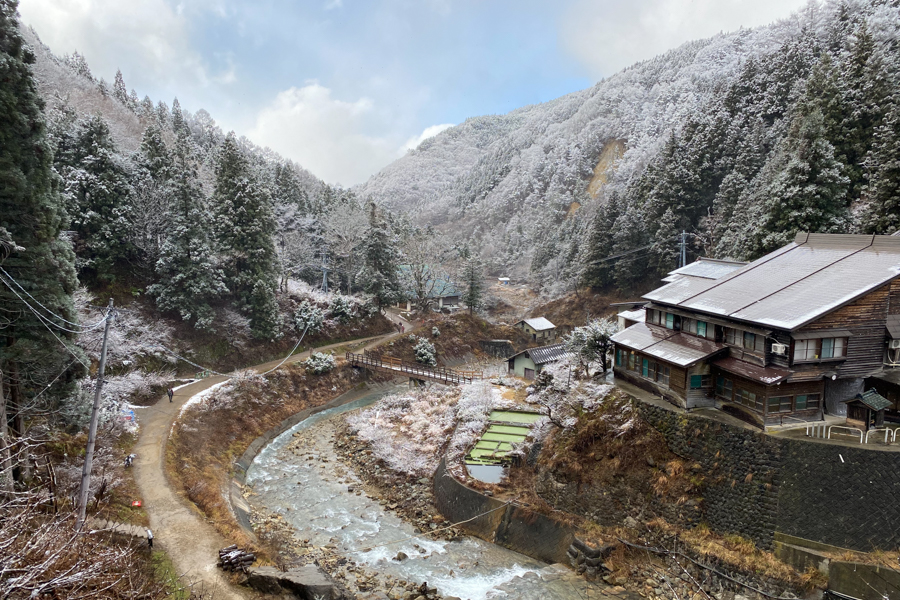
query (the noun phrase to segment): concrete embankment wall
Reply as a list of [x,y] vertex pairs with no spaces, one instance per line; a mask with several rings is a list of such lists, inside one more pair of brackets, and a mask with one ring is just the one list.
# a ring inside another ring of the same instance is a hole
[[862,551],[878,549],[893,550],[900,544],[900,453],[780,438],[637,401],[637,409],[666,439],[668,446],[675,454],[701,464],[705,475],[704,502],[705,519],[716,531],[737,533],[753,540],[760,548],[773,548],[775,532],[839,547]]
[[566,552],[575,540],[574,532],[570,527],[544,515],[486,496],[462,484],[448,473],[443,459],[434,475],[434,495],[436,508],[445,518],[455,523],[466,521],[461,528],[485,540],[529,556],[552,563],[569,564]]

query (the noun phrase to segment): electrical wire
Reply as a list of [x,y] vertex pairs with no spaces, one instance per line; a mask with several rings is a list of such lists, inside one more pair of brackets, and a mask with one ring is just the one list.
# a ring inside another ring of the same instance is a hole
[[[90,367],[82,361],[78,354],[66,345],[58,335],[51,329],[47,325],[42,319],[38,319],[44,326],[71,355],[89,371],[90,371]],[[26,303],[26,305],[36,316],[40,317],[40,316],[35,309]],[[107,316],[105,319],[109,317]]]
[[43,324],[48,324],[53,326],[60,330],[70,333],[77,334],[82,334],[97,328],[105,323],[106,317],[96,324],[81,330],[73,330],[62,326],[52,321],[48,318],[42,315],[30,304],[9,284],[4,277],[0,276],[0,282],[3,282],[17,297],[24,304],[28,307]]
[[271,369],[263,373],[259,374],[263,376],[268,374],[274,371],[282,366],[293,354],[299,346],[305,336],[309,326],[308,322],[300,338],[287,356],[277,365]]
[[91,325],[83,325],[79,323],[72,322],[58,315],[48,308],[35,298],[26,290],[7,272],[0,266],[0,272],[1,272],[30,298],[42,308],[56,318],[70,325],[90,329],[97,327],[105,322],[105,317],[96,323]]

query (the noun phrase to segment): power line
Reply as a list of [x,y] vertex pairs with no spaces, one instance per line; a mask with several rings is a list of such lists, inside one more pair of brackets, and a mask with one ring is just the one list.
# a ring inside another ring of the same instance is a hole
[[79,327],[90,329],[97,327],[105,322],[105,317],[96,323],[91,325],[83,325],[79,323],[72,322],[58,315],[48,308],[35,298],[26,290],[7,272],[0,266],[0,272],[1,272],[30,298],[42,308],[56,318],[68,324]]
[[[8,283],[4,277],[0,276],[0,282],[2,282],[16,295],[18,299],[30,309],[46,328],[47,324],[52,325],[58,329],[69,333],[78,334],[82,334],[97,328],[105,323],[106,317],[96,324],[81,330],[73,330],[53,322],[48,318],[42,315],[30,304]],[[57,315],[51,311],[51,314]]]
[[[53,330],[48,327],[44,320],[39,318],[39,321],[70,354],[90,372],[90,367],[82,361],[78,354],[66,345],[56,334]],[[26,303],[26,305],[36,316],[41,317],[31,305]],[[104,322],[108,316],[104,318]],[[1,277],[0,280],[4,280]]]

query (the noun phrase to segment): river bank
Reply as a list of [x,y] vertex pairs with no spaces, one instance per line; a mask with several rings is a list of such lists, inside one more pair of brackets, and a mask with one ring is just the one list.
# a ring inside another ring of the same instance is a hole
[[280,562],[303,565],[323,558],[337,582],[359,597],[402,599],[422,597],[419,590],[424,583],[445,598],[482,598],[563,599],[610,597],[609,587],[587,582],[565,567],[549,565],[465,535],[449,541],[422,534],[386,507],[395,504],[364,482],[351,465],[341,462],[333,442],[340,439],[343,414],[377,400],[372,397],[312,416],[268,445],[248,470],[248,500],[254,508],[256,533],[280,538]]

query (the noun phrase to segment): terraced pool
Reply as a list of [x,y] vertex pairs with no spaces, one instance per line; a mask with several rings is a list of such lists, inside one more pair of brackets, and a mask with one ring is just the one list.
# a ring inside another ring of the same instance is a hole
[[[467,455],[465,461],[468,466],[474,467],[494,465],[499,466],[506,464],[509,460],[508,456],[516,443],[521,443],[529,435],[532,425],[544,416],[539,413],[520,411],[492,411],[489,417],[489,425],[486,431]],[[470,469],[470,473],[475,476],[475,472],[481,472],[485,470]]]

